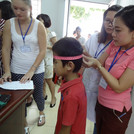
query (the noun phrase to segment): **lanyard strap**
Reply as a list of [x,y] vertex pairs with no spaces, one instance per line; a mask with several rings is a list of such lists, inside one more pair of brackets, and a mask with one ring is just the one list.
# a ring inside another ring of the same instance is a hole
[[97,58],[100,54],[112,41],[111,39],[100,51],[99,53],[98,51],[100,44],[98,45],[94,58]]
[[18,21],[19,26],[21,33],[24,44],[25,44],[25,38],[29,30],[32,23],[32,17],[31,20],[26,32],[24,36],[23,35],[21,27],[19,20]]
[[118,51],[115,56],[108,70],[108,73],[115,64],[121,57],[125,52],[126,54],[126,51],[130,49],[131,48],[129,48],[122,53],[117,60],[115,60],[117,56],[121,49],[121,46],[118,50]]

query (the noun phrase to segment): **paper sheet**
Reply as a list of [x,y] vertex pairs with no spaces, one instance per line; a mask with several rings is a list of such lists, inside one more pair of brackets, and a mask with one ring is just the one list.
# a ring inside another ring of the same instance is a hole
[[34,89],[33,81],[29,81],[25,83],[20,83],[20,81],[13,81],[11,82],[5,82],[2,84],[0,84],[0,88],[10,90],[30,90]]

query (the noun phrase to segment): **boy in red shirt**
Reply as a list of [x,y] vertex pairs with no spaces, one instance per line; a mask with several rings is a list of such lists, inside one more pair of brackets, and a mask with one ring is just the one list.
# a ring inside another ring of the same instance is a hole
[[52,49],[53,50],[54,58],[54,68],[57,75],[58,76],[62,76],[64,79],[58,92],[61,92],[61,98],[58,113],[57,122],[55,130],[55,134],[85,134],[86,122],[87,105],[87,101],[84,84],[83,85],[82,79],[82,75],[78,74],[79,69],[80,70],[82,63],[82,56],[83,50],[79,42],[75,39],[66,37],[61,39],[55,43]]

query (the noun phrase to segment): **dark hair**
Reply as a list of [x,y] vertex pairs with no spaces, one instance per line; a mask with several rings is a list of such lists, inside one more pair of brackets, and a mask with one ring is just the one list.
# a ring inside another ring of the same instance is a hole
[[36,17],[39,21],[40,17],[44,22],[44,26],[47,28],[49,28],[51,25],[51,21],[50,17],[46,14],[40,14]]
[[123,7],[119,5],[114,5],[110,7],[104,12],[103,17],[103,22],[101,30],[100,35],[98,42],[101,43],[105,43],[107,38],[107,34],[104,27],[104,23],[106,16],[109,11],[114,11],[117,12],[118,11]]
[[1,15],[2,19],[7,20],[15,16],[13,10],[12,9],[11,2],[7,1],[1,1],[0,3]]
[[115,14],[115,18],[118,17],[120,17],[124,23],[130,30],[131,31],[133,31],[134,29],[134,5],[131,5],[127,6],[123,8],[118,12]]
[[76,34],[76,30],[74,30],[73,34]]
[[81,33],[81,29],[78,25],[78,28],[77,26],[75,31],[79,30]]
[[[66,37],[64,38],[63,38],[58,41],[54,44],[52,48],[53,52],[54,52],[59,56],[69,57],[81,55],[83,53],[83,49],[80,43],[75,39],[71,37]],[[61,60],[63,65],[63,67],[70,61],[72,61],[74,63],[75,67],[73,71],[74,72],[78,72],[80,70],[82,63],[82,58],[75,60]]]

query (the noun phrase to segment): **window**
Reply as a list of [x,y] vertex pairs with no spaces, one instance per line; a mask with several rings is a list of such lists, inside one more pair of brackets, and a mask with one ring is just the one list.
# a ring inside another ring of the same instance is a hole
[[32,0],[32,14],[33,18],[36,18],[38,14],[42,13],[41,12],[41,0]]

